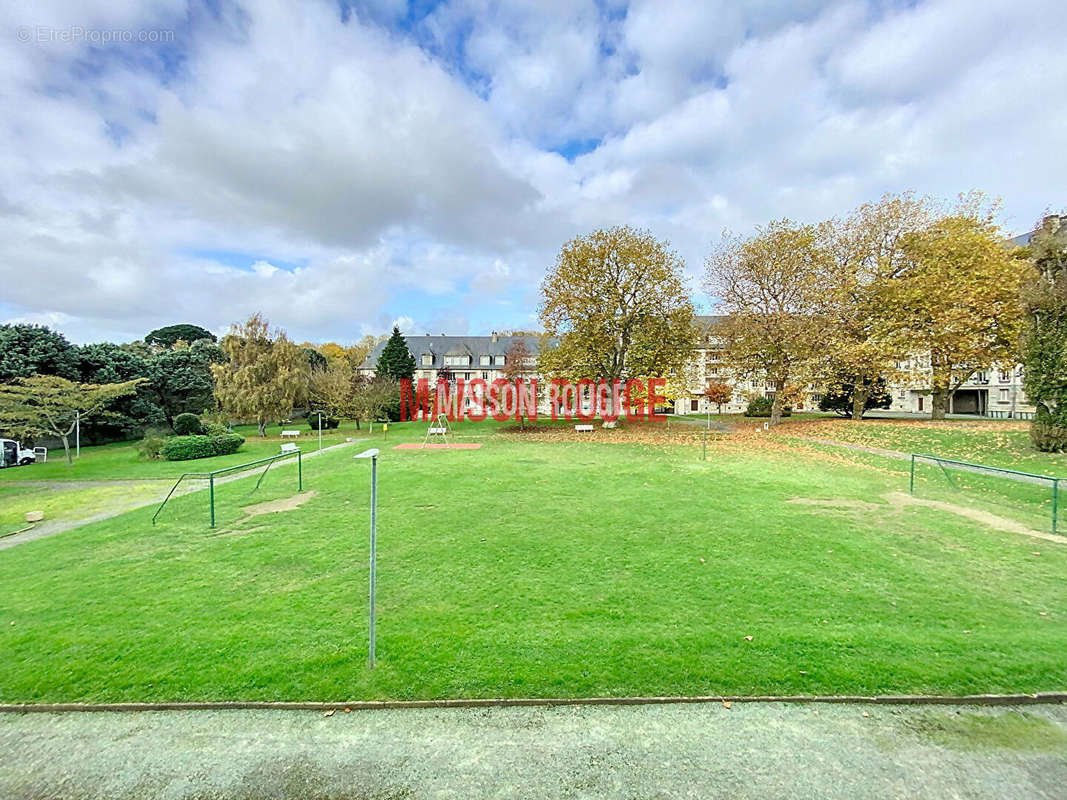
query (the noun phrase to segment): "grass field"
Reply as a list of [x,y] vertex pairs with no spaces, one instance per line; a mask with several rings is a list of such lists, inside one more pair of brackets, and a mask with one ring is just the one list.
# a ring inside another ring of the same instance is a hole
[[[311,452],[318,447],[318,433],[309,430],[306,424],[293,424],[287,426],[271,427],[266,438],[259,437],[255,426],[241,426],[234,429],[247,439],[239,450],[232,455],[189,461],[144,460],[139,455],[136,442],[124,442],[93,447],[83,447],[81,457],[68,466],[61,448],[50,450],[47,463],[0,470],[0,482],[11,482],[47,480],[143,480],[176,478],[184,472],[217,469],[247,462],[278,453],[281,441],[297,441],[305,452]],[[367,435],[347,423],[343,428],[323,432],[323,447],[342,442],[348,437]],[[281,429],[293,429],[302,431],[299,439],[283,439],[279,436]]]
[[[148,508],[0,552],[0,699],[6,702],[258,699],[282,700],[667,694],[961,692],[1061,691],[1067,684],[1067,546],[989,527],[953,512],[906,502],[900,465],[793,447],[785,437],[754,437],[756,444],[715,437],[703,462],[694,438],[685,445],[640,428],[583,438],[561,427],[541,434],[505,434],[491,425],[460,427],[459,435],[484,447],[466,451],[395,451],[392,444],[422,438],[425,425],[391,426],[388,442],[379,437],[306,460],[303,505],[254,517],[241,508],[294,495],[292,467],[278,466],[255,494],[246,480],[219,489],[219,529],[207,529],[204,494],[179,497],[153,529]],[[368,464],[351,456],[370,444],[381,447],[378,564],[378,668],[366,667]]]

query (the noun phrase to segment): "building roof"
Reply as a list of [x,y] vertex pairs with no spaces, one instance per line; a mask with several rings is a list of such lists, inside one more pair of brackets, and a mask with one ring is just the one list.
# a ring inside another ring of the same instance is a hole
[[[416,369],[441,369],[444,365],[443,359],[445,355],[470,355],[472,359],[471,368],[479,367],[479,357],[483,355],[493,356],[506,355],[514,341],[524,340],[530,356],[536,356],[539,348],[539,338],[535,336],[470,336],[430,335],[405,335],[408,349],[416,359]],[[387,340],[379,343],[370,352],[359,368],[363,370],[374,370]],[[422,355],[432,355],[432,364],[428,366],[422,364]]]

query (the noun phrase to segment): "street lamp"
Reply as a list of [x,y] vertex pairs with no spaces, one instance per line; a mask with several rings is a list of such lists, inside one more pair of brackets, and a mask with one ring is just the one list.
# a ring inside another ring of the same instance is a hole
[[318,449],[321,450],[322,448],[322,414],[321,410],[314,411],[318,416]]
[[375,615],[376,569],[376,509],[377,487],[377,461],[380,449],[372,448],[358,454],[353,458],[371,460],[370,538],[369,601],[369,666],[373,669],[375,665]]

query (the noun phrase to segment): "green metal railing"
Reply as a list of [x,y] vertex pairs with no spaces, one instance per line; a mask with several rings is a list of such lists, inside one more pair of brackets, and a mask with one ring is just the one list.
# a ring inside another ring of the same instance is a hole
[[215,479],[220,476],[251,469],[263,464],[266,466],[250,493],[257,491],[271,466],[277,461],[291,458],[295,455],[297,462],[298,491],[302,491],[302,455],[300,449],[291,452],[287,452],[246,463],[207,472],[190,472],[182,474],[171,489],[152,517],[153,526],[158,517],[181,483],[187,478],[208,480],[208,485],[210,516],[210,526],[214,529],[216,520],[215,509]]
[[979,464],[934,456],[927,454],[913,454],[911,456],[909,484],[909,493],[915,495],[915,469],[917,460],[934,463],[939,467],[949,483],[955,486],[955,482],[946,467],[960,471],[999,476],[1015,481],[1048,486],[1051,490],[1051,532],[1056,535],[1058,526],[1058,507],[1059,485],[1062,479],[1056,477]]

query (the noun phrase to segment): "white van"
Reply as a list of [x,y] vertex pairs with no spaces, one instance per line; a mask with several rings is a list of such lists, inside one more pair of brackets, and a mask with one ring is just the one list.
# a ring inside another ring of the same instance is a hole
[[0,467],[22,466],[35,463],[36,459],[35,451],[28,449],[23,449],[18,441],[7,439],[0,439]]

